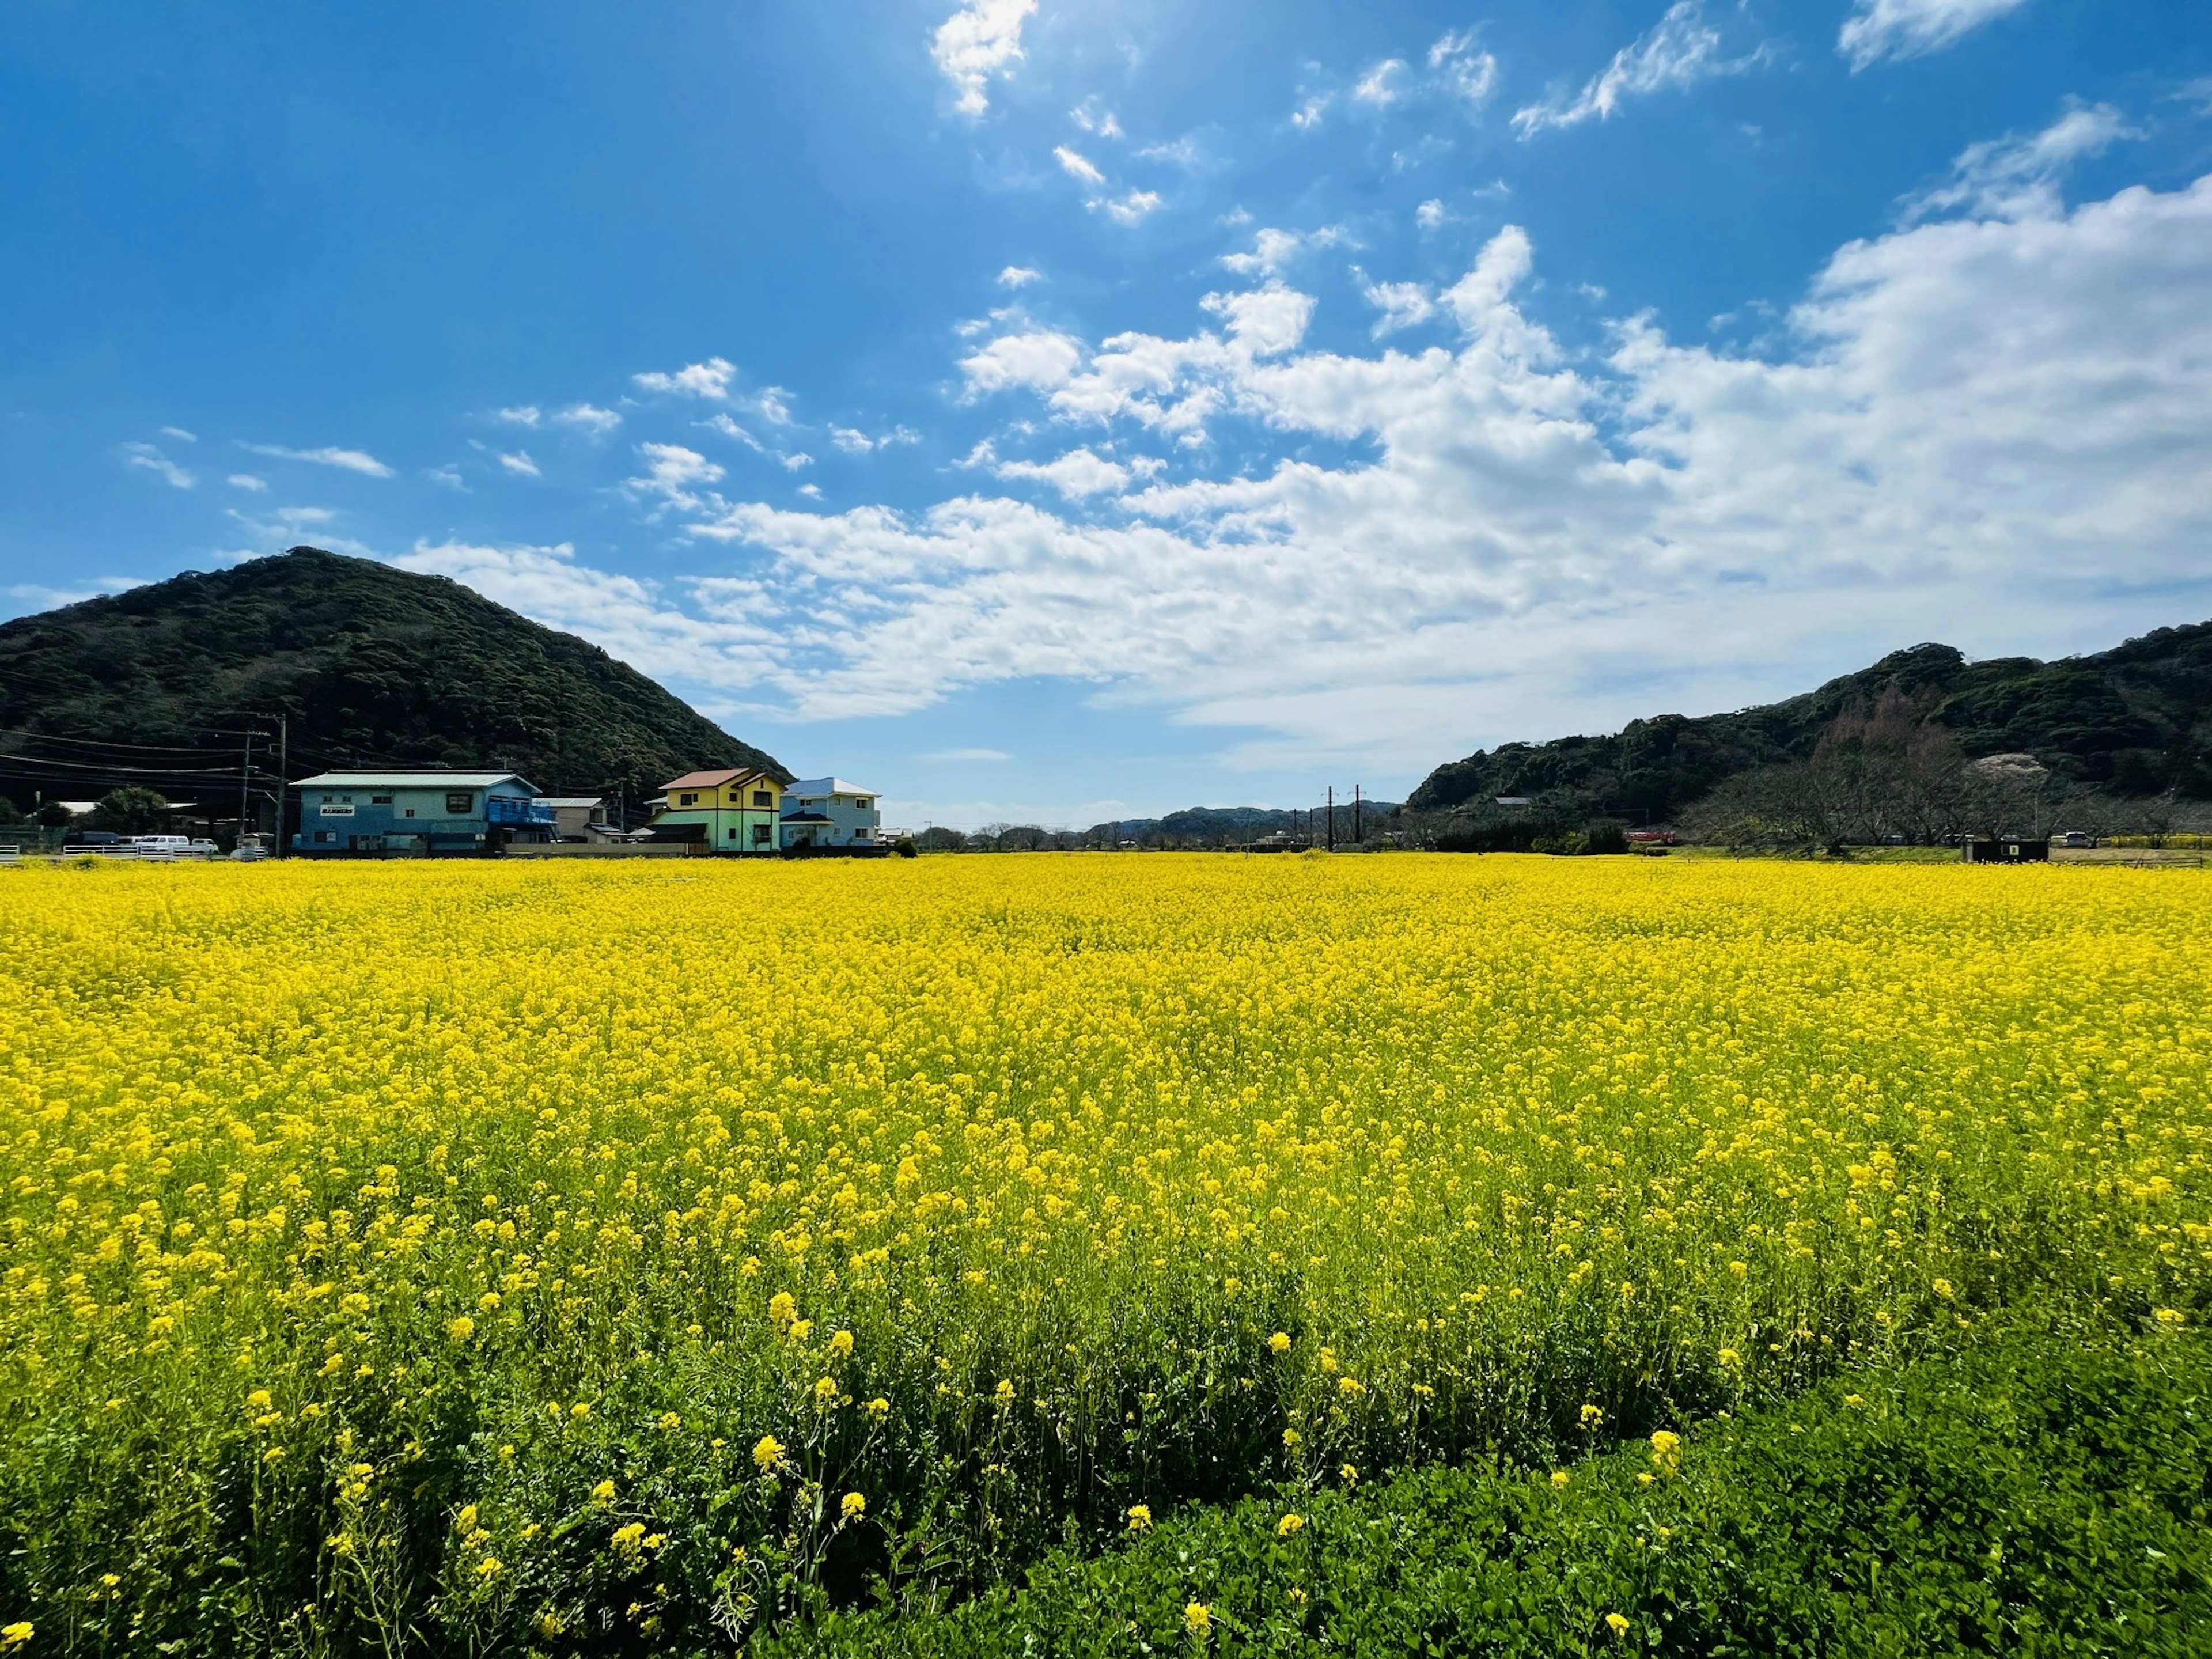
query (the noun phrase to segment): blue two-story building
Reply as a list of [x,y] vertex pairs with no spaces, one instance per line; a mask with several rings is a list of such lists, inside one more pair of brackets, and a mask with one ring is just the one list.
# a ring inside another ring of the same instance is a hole
[[549,842],[556,838],[555,813],[538,800],[538,787],[512,772],[428,770],[331,771],[298,781],[301,817],[291,846],[301,856],[448,855],[495,853],[512,842]]

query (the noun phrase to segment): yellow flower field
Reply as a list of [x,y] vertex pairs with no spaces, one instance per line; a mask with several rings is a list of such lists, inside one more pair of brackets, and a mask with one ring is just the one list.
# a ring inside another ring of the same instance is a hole
[[883,1579],[959,1588],[1061,1537],[1128,1532],[1163,1507],[1287,1478],[1340,1486],[1410,1462],[1497,1451],[1534,1465],[1799,1385],[1870,1354],[1959,1340],[1987,1310],[2026,1297],[2095,1297],[2143,1322],[2197,1322],[2212,1271],[2212,885],[2195,872],[1520,859],[1036,856],[852,864],[412,864],[18,870],[0,874],[0,1622],[33,1626],[23,1650],[500,1651],[722,1647],[805,1601]]

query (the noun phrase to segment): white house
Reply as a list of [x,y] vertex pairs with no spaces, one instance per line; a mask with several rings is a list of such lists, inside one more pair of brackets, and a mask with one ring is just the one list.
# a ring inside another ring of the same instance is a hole
[[781,818],[782,847],[873,847],[880,842],[881,816],[877,792],[834,776],[797,781],[784,790]]

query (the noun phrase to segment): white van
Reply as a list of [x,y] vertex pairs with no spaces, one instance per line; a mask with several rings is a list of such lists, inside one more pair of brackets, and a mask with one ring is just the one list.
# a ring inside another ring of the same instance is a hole
[[143,860],[171,860],[191,856],[192,852],[190,838],[183,836],[164,835],[144,835],[135,838],[134,843],[138,857]]

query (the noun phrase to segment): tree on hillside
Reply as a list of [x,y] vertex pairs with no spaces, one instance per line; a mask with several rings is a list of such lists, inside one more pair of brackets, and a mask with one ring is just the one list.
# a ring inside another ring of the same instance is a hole
[[137,786],[128,786],[113,790],[101,798],[94,809],[94,822],[99,828],[126,835],[142,835],[158,830],[172,810],[167,800],[158,793]]

